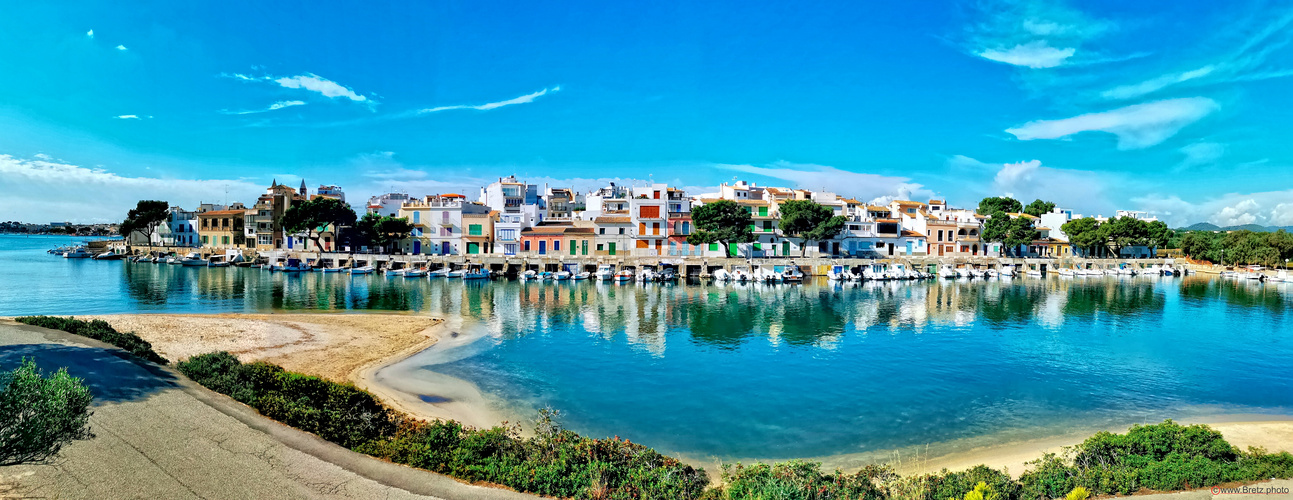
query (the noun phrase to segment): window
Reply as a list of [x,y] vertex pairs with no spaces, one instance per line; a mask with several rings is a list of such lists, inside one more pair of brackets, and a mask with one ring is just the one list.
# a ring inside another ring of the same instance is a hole
[[772,232],[773,228],[772,227],[772,221],[763,221],[763,231],[766,232]]
[[768,207],[764,206],[760,206],[758,210],[759,216],[767,216],[768,214]]
[[413,215],[413,223],[416,224],[420,223],[420,212],[414,210]]
[[530,241],[526,240],[528,241],[523,241],[523,250],[529,252],[527,251],[530,251],[531,244],[530,246]]
[[209,236],[204,235],[203,237],[202,235],[202,242],[204,245],[209,244]]
[[708,246],[708,250],[713,251],[718,251],[718,244],[716,243],[709,243]]
[[587,241],[586,239],[582,241],[581,249],[582,255],[587,255],[588,253],[588,239]]
[[599,234],[606,234],[606,229],[604,228],[599,228]]
[[223,236],[222,239],[222,244],[224,245],[228,245],[229,243],[229,236]]
[[625,233],[625,228],[621,228],[623,227],[619,228],[619,233],[620,235],[624,235]]
[[641,206],[639,209],[639,218],[660,218],[660,206]]
[[469,224],[469,230],[468,234],[471,236],[480,236],[482,233],[482,225],[478,224]]
[[643,235],[647,234],[646,229],[645,223],[639,223],[638,233],[639,235]]
[[875,247],[878,248],[882,248],[886,245],[882,242],[876,242]]
[[596,247],[596,251],[603,251],[604,249],[604,244],[597,244]]
[[660,224],[658,223],[652,223],[652,234],[655,235],[659,235],[660,233]]
[[560,251],[560,240],[553,240],[552,243],[552,250],[555,252]]

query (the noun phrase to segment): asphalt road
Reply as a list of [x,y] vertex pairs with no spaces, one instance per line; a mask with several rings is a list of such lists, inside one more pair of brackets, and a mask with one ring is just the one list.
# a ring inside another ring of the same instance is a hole
[[90,425],[95,438],[70,444],[52,464],[0,467],[0,498],[116,499],[121,498],[173,499],[350,499],[533,499],[537,497],[504,490],[463,484],[448,477],[373,459],[260,416],[253,410],[222,395],[206,390],[169,368],[152,365],[105,344],[61,332],[0,320],[0,370],[11,369],[29,356],[46,372],[66,366],[70,374],[84,379],[96,398]]

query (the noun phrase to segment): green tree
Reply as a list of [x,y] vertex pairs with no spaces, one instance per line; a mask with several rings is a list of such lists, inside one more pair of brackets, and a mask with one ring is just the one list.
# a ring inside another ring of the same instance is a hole
[[1019,201],[1009,197],[988,197],[981,200],[978,207],[977,213],[991,215],[997,212],[1018,213],[1022,211],[1022,205]]
[[1175,233],[1163,221],[1154,221],[1147,224],[1146,229],[1146,244],[1152,248],[1155,256],[1159,248],[1167,248],[1175,236]]
[[688,243],[695,245],[714,243],[722,244],[725,256],[730,255],[730,245],[734,244],[754,242],[755,236],[751,230],[752,220],[750,213],[745,208],[730,200],[720,200],[693,208],[692,213],[692,218],[697,230],[687,237]]
[[1093,218],[1089,217],[1067,221],[1061,227],[1061,231],[1067,235],[1070,243],[1075,247],[1082,250],[1086,256],[1091,256],[1103,246],[1107,240],[1099,229],[1101,224]]
[[1123,248],[1145,244],[1149,236],[1149,230],[1146,222],[1133,217],[1118,217],[1101,226],[1106,228],[1108,241],[1113,250],[1114,256],[1119,256]]
[[167,220],[169,207],[168,202],[153,200],[140,200],[137,204],[136,208],[129,210],[126,218],[119,227],[119,233],[128,238],[131,233],[138,233],[146,239],[148,247],[152,247],[152,238],[158,229],[158,225]]
[[407,218],[399,218],[371,213],[366,213],[356,224],[356,228],[362,240],[373,246],[380,248],[384,252],[388,250],[389,245],[408,237],[414,228]]
[[13,370],[0,373],[0,467],[28,463],[41,463],[57,455],[65,445],[75,440],[94,438],[88,426],[92,395],[80,379],[69,376],[64,368],[45,378],[33,360],[24,358],[21,365]]
[[1180,248],[1183,254],[1192,258],[1217,263],[1222,262],[1222,254],[1221,237],[1216,233],[1205,231],[1188,231],[1181,237]]
[[1052,202],[1044,201],[1040,199],[1036,199],[1023,209],[1023,213],[1039,217],[1043,214],[1048,213],[1055,209],[1056,204]]
[[1008,236],[1011,229],[1010,217],[1004,211],[998,210],[990,215],[987,221],[985,221],[980,237],[983,242],[1000,242],[1004,243]]
[[331,230],[335,233],[340,226],[347,225],[353,225],[356,221],[356,215],[350,206],[338,199],[323,197],[315,197],[314,199],[293,205],[283,214],[282,225],[287,233],[305,234],[307,238],[314,242],[316,250],[322,252],[320,241],[323,233]]
[[847,219],[841,216],[835,216],[832,210],[811,200],[790,200],[780,204],[778,211],[780,215],[778,226],[783,235],[802,239],[801,250],[801,257],[805,253],[809,242],[826,240],[833,238],[841,232]]
[[1031,218],[1023,217],[1018,217],[1010,220],[1009,228],[1003,243],[1009,249],[1013,249],[1013,253],[1018,256],[1021,252],[1021,248],[1040,238],[1040,232],[1036,230]]

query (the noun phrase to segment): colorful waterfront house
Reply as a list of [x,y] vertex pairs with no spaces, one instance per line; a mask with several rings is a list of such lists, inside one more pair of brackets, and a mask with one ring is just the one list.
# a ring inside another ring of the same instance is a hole
[[370,197],[367,207],[367,213],[372,213],[384,216],[398,217],[399,211],[402,205],[411,200],[410,195],[403,193],[387,193],[381,195]]
[[568,223],[552,224],[544,224],[524,229],[521,234],[521,254],[532,256],[550,256],[554,257],[573,256],[587,256],[595,254],[596,239],[593,227],[578,227]]
[[466,255],[493,254],[494,234],[494,222],[498,215],[498,211],[490,211],[485,213],[470,212],[462,214],[462,225],[464,229],[463,240]]
[[626,215],[605,215],[597,217],[593,220],[595,254],[599,256],[630,256],[635,245],[633,233],[634,226],[631,218]]
[[632,196],[629,201],[629,215],[633,228],[634,243],[633,256],[658,256],[664,253],[668,236],[668,214],[667,207],[668,189],[667,185],[658,183],[645,186],[636,186],[632,188]]
[[668,188],[667,192],[668,242],[668,256],[691,256],[700,255],[696,246],[687,243],[687,238],[694,230],[694,225],[691,216],[691,201],[682,189]]
[[215,210],[197,213],[197,230],[201,246],[205,248],[240,248],[246,246],[245,233],[243,228],[245,209],[239,209]]
[[955,236],[959,229],[956,221],[931,218],[925,221],[926,230],[925,235],[928,248],[928,254],[932,256],[953,256],[956,252]]
[[520,245],[521,231],[528,226],[523,223],[524,217],[519,213],[511,213],[495,210],[490,213],[495,213],[493,226],[494,230],[494,254],[503,255],[517,255],[520,251]]
[[488,215],[490,209],[485,205],[467,202],[464,195],[453,193],[438,195],[430,195],[420,199],[410,201],[402,205],[399,215],[408,219],[413,227],[413,234],[403,242],[402,247],[405,253],[416,255],[435,255],[440,256],[465,254],[466,248],[464,243],[463,218],[464,214]]
[[306,200],[304,195],[293,188],[280,184],[275,179],[252,207],[256,212],[251,219],[251,223],[255,225],[254,229],[255,239],[253,243],[258,251],[264,251],[284,249],[294,242],[284,234],[281,224],[282,217],[292,205]]

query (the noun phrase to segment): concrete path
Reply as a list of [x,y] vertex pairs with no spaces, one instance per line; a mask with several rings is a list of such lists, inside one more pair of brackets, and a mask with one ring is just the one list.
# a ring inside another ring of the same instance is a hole
[[533,499],[539,497],[460,483],[451,478],[373,459],[272,421],[222,395],[206,390],[169,368],[151,365],[103,343],[61,332],[0,320],[0,370],[12,369],[25,357],[33,357],[46,372],[67,366],[70,374],[84,379],[96,398],[90,423],[95,439],[71,443],[53,464],[0,467],[0,498],[116,499],[120,498],[175,499],[350,499]]

